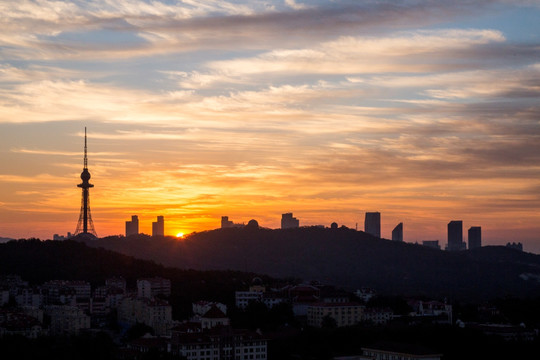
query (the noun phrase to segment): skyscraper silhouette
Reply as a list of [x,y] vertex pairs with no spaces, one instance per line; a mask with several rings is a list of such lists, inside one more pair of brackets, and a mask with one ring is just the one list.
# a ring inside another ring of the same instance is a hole
[[132,220],[130,221],[126,221],[125,224],[125,236],[127,237],[133,235],[138,235],[139,233],[139,223],[138,216],[136,215],[132,215]]
[[468,233],[468,241],[469,249],[480,248],[481,246],[481,227],[479,226],[474,226],[469,228]]
[[366,212],[365,215],[364,230],[365,232],[374,236],[380,238],[381,234],[381,214],[378,212]]
[[401,222],[393,229],[392,234],[392,240],[395,241],[403,242],[403,223]]
[[466,243],[463,242],[462,224],[462,220],[453,220],[448,223],[447,228],[447,234],[448,239],[447,248],[448,251],[458,251],[466,249]]
[[299,226],[299,221],[297,218],[293,217],[293,213],[284,213],[286,214],[282,214],[281,225],[281,229],[296,228],[300,227]]
[[156,222],[152,222],[152,236],[164,236],[164,217],[162,216],[157,216],[157,220]]
[[88,170],[87,151],[87,143],[86,126],[85,129],[85,134],[84,157],[84,163],[83,170],[80,176],[82,180],[82,183],[76,186],[82,188],[82,194],[80,215],[74,235],[85,234],[90,234],[97,237],[97,234],[94,227],[90,211],[89,189],[95,186],[89,183],[91,176]]

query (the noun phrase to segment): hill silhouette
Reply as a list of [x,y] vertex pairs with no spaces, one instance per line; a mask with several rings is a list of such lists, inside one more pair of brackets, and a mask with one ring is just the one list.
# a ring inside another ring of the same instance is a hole
[[363,232],[345,228],[333,229],[314,227],[278,230],[251,227],[220,229],[191,234],[182,240],[170,237],[154,238],[144,235],[129,237],[111,237],[85,242],[91,246],[102,247],[143,259],[150,259],[165,265],[186,269],[207,270],[236,270],[262,274],[280,278],[293,277],[309,281],[314,280],[352,290],[362,287],[371,287],[384,294],[419,296],[477,301],[506,296],[529,297],[540,295],[540,256],[499,246],[491,246],[459,252],[446,252],[419,245],[379,239]]
[[138,259],[112,251],[101,248],[92,248],[81,242],[71,241],[40,241],[36,239],[12,241],[0,244],[0,275],[6,275],[15,274],[34,285],[38,285],[50,280],[86,280],[94,286],[102,286],[107,278],[118,276],[124,277],[129,288],[136,289],[136,280],[140,278],[157,276],[170,279],[172,284],[171,304],[173,305],[174,316],[178,318],[186,318],[191,311],[191,303],[203,299],[223,302],[229,304],[234,304],[234,291],[248,286],[255,277],[261,277],[266,281],[271,281],[268,277],[261,275],[236,271],[204,271],[184,270],[165,266],[151,261]]

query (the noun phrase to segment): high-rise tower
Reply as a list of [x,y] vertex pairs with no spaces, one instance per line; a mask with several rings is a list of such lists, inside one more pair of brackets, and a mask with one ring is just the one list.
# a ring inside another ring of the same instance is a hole
[[82,183],[76,186],[82,188],[82,194],[80,215],[74,235],[85,234],[90,234],[97,237],[97,234],[94,228],[93,222],[91,216],[90,210],[89,193],[89,189],[95,186],[89,183],[91,176],[88,170],[87,151],[87,145],[86,126],[85,128],[85,134],[84,157],[84,165],[83,170],[80,176],[82,180]]
[[374,236],[380,238],[381,230],[381,217],[380,212],[366,212],[365,215],[364,229],[365,232]]
[[447,228],[448,239],[447,250],[450,251],[458,251],[466,249],[466,245],[463,241],[462,220],[453,220],[448,223]]

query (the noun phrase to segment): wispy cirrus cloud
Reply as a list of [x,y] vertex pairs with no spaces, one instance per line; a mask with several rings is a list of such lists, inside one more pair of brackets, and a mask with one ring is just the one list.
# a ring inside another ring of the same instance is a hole
[[[24,0],[20,2],[6,4],[0,8],[3,14],[3,34],[0,38],[0,44],[8,45],[4,52],[4,58],[79,59],[84,58],[105,59],[147,56],[157,54],[224,48],[232,45],[247,49],[264,49],[272,44],[289,47],[311,40],[316,42],[347,33],[351,34],[359,31],[379,33],[431,24],[458,15],[470,14],[489,4],[463,4],[459,8],[443,2],[435,3],[414,2],[397,4],[393,2],[369,2],[363,3],[337,2],[312,6],[290,1],[277,9],[260,3],[246,2],[242,4],[230,2],[181,2],[172,4],[163,2],[125,1],[58,2]],[[75,40],[84,34],[95,32],[94,36],[82,42]]]
[[1,233],[29,227],[25,209],[30,209],[41,221],[36,228],[53,230],[77,217],[84,127],[88,126],[89,158],[93,182],[92,207],[99,234],[122,233],[124,217],[137,212],[143,220],[164,213],[171,228],[187,231],[214,228],[220,215],[230,215],[236,222],[257,218],[263,226],[278,226],[280,213],[291,210],[306,224],[319,224],[329,218],[351,226],[362,220],[363,211],[378,209],[384,214],[384,225],[406,221],[408,238],[443,236],[448,217],[463,216],[493,230],[518,219],[531,235],[537,226],[532,218],[538,197],[539,160],[539,42],[528,14],[538,11],[534,3],[501,1],[449,2],[417,1],[201,1],[146,1],[126,0],[62,1],[23,0],[0,3],[0,95]]

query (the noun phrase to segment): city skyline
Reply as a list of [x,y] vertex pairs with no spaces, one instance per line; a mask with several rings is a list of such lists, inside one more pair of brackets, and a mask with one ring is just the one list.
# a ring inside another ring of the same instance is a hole
[[45,239],[74,230],[79,212],[81,141],[87,126],[89,147],[88,168],[92,175],[92,218],[99,236],[123,234],[126,220],[133,214],[139,215],[140,232],[150,234],[157,216],[165,216],[165,235],[216,229],[223,214],[242,222],[255,219],[264,227],[279,228],[282,213],[292,212],[302,226],[336,223],[362,230],[365,212],[376,210],[382,214],[381,236],[389,239],[396,224],[405,224],[404,242],[419,242],[436,239],[446,245],[448,221],[462,219],[464,229],[481,225],[483,246],[520,242],[526,251],[540,253],[540,108],[538,103],[540,75],[540,3],[532,1],[485,1],[461,3],[424,1],[279,1],[189,2],[132,0],[116,3],[104,0],[63,2],[24,0],[2,4],[3,22],[0,51],[0,237]]

